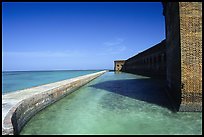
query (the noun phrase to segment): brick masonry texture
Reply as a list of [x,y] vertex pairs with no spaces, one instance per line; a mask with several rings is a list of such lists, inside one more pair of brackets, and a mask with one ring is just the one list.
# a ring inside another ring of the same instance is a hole
[[144,75],[152,77],[162,77],[166,82],[167,93],[171,99],[174,104],[176,111],[202,111],[202,2],[162,2],[163,6],[163,14],[165,18],[166,39],[154,46],[126,60],[121,70],[125,72]]

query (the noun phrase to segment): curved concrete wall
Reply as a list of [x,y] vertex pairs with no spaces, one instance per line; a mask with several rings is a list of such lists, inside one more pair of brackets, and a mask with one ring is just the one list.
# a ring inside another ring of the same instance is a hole
[[74,91],[78,88],[84,85],[94,79],[105,73],[107,71],[101,71],[99,72],[82,76],[70,79],[57,82],[44,85],[31,88],[10,93],[7,94],[2,96],[2,134],[5,135],[19,134],[22,128],[31,117],[44,108],[65,96]]

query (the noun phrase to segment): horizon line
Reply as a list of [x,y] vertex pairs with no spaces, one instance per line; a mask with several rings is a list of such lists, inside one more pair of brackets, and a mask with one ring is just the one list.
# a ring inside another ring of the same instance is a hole
[[55,70],[9,70],[3,71],[2,69],[2,72],[19,72],[32,71],[82,71],[95,70],[114,70],[112,69],[57,69]]

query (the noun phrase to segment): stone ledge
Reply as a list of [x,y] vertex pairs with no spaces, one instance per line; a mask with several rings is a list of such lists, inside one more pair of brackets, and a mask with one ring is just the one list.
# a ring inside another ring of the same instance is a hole
[[2,135],[8,135],[19,134],[22,128],[31,117],[35,115],[35,114],[49,105],[55,102],[84,85],[96,78],[105,73],[107,71],[101,71],[95,73],[82,76],[53,83],[43,85],[26,89],[22,90],[19,90],[15,92],[6,94],[2,96]]

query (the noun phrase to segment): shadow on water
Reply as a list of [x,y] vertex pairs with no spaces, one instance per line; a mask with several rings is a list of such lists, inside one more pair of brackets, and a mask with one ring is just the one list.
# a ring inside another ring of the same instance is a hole
[[158,105],[162,107],[168,108],[169,110],[173,111],[173,109],[170,103],[167,95],[165,91],[165,82],[160,79],[154,79],[149,78],[145,79],[132,79],[116,80],[112,80],[99,83],[92,85],[90,85],[90,87],[106,90],[106,91],[111,92],[125,96],[138,100],[144,101],[150,103],[152,103]]

